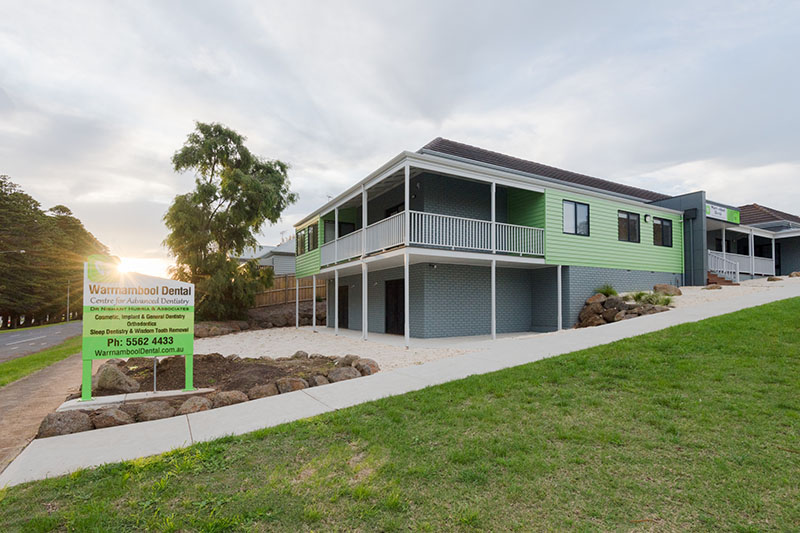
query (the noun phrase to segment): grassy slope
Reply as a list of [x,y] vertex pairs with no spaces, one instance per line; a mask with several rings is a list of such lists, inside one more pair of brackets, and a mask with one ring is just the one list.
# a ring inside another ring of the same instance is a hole
[[800,520],[800,298],[701,322],[360,406],[236,438],[225,439],[150,458],[8,489],[0,495],[0,522],[13,529],[181,530],[365,530],[661,530],[798,530]]
[[0,387],[17,380],[76,353],[80,352],[81,348],[81,337],[74,337],[48,349],[2,363],[0,363]]

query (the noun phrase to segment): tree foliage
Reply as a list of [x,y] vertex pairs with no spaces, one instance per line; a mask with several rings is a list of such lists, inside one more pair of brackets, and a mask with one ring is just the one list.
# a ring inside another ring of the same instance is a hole
[[245,138],[222,124],[197,122],[195,130],[189,134],[185,143],[173,156],[172,162],[176,172],[194,171],[195,175],[195,190],[176,197],[163,218],[170,232],[164,242],[177,262],[171,273],[175,279],[194,283],[196,287],[196,311],[199,319],[218,319],[241,318],[252,305],[255,293],[271,285],[272,272],[259,269],[255,260],[240,265],[233,257],[242,255],[245,249],[258,245],[255,236],[267,222],[277,222],[285,208],[296,200],[296,195],[289,190],[288,165],[281,161],[264,159],[251,153],[244,144]]
[[69,283],[71,302],[70,310],[74,312],[81,309],[82,294],[83,264],[89,255],[99,253],[108,253],[108,249],[91,234],[66,206],[56,205],[45,212],[37,201],[25,192],[7,176],[0,174],[0,253],[0,272],[0,314],[3,318],[1,326],[6,326],[10,316],[13,328],[21,316],[26,316],[26,324],[30,324],[32,319],[42,322],[49,315],[51,321],[59,319],[67,313],[67,287]]

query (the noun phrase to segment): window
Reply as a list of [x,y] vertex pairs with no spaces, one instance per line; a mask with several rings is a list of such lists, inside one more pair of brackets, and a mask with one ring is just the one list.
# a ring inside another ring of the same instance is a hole
[[306,250],[306,228],[297,232],[296,245],[296,255],[302,255]]
[[632,242],[636,243],[640,242],[640,238],[639,223],[640,217],[638,214],[622,211],[618,211],[618,240],[623,241]]
[[310,251],[315,249],[319,247],[318,228],[318,224],[313,224],[307,228],[308,230],[308,250]]
[[590,205],[566,200],[563,203],[563,232],[570,234],[589,236],[590,232],[589,217],[589,206]]
[[672,247],[672,221],[659,218],[653,218],[653,231],[654,245],[661,246]]

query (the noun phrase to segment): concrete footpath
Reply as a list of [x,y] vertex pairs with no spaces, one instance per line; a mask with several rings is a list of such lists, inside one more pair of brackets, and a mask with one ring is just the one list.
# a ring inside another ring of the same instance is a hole
[[777,282],[774,290],[633,319],[604,326],[476,343],[477,351],[416,366],[383,372],[370,376],[261,399],[184,416],[32,441],[0,476],[0,487],[66,474],[76,470],[160,453],[228,435],[237,435],[328,412],[389,396],[398,395],[477,374],[483,374],[603,344],[788,298],[800,297],[800,284]]

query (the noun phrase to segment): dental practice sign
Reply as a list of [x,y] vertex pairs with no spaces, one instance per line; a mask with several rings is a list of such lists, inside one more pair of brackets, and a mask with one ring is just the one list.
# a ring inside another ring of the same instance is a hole
[[83,361],[82,400],[91,400],[92,360],[101,359],[143,357],[184,356],[186,361],[185,382],[186,390],[193,390],[194,284],[135,273],[118,272],[116,260],[108,256],[92,255],[84,265],[83,315],[83,333],[82,356]]

